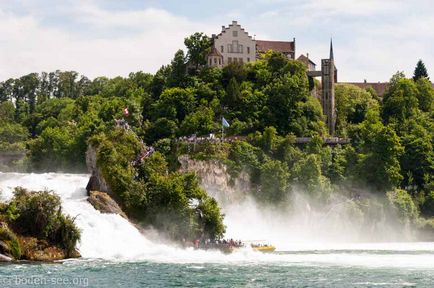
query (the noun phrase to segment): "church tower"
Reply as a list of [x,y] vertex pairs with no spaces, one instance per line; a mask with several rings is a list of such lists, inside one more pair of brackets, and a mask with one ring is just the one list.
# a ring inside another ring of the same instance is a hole
[[337,75],[334,63],[333,46],[331,39],[330,46],[330,52],[329,59],[322,59],[321,63],[322,69],[321,73],[322,81],[322,88],[321,101],[324,115],[326,116],[326,122],[329,132],[330,136],[334,136],[335,130],[336,119],[335,104],[335,92],[334,88],[337,76]]

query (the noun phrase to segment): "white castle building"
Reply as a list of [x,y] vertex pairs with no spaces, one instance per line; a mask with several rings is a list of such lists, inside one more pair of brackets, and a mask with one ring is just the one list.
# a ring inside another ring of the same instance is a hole
[[222,26],[222,30],[220,34],[216,35],[212,35],[213,46],[207,60],[209,66],[221,67],[233,63],[248,63],[257,60],[260,54],[271,50],[285,54],[290,59],[295,59],[295,38],[291,41],[276,41],[256,40],[245,31],[236,21],[233,21],[228,27]]

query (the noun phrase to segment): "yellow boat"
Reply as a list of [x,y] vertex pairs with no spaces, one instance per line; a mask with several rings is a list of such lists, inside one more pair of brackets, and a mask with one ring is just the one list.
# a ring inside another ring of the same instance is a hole
[[255,244],[251,244],[252,249],[256,251],[265,252],[271,252],[275,251],[276,248],[272,245],[263,245]]

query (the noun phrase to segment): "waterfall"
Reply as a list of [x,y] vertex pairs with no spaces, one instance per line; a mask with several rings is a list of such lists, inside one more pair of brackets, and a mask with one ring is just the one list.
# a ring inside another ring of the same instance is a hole
[[134,258],[144,252],[142,247],[150,247],[150,242],[135,227],[125,219],[118,215],[114,214],[103,214],[93,208],[93,207],[87,200],[87,194],[85,189],[89,176],[82,174],[60,174],[56,173],[36,174],[0,173],[0,186],[2,193],[2,198],[7,199],[11,198],[14,187],[21,186],[30,190],[52,190],[61,197],[63,212],[75,218],[75,222],[82,232],[81,240],[77,247],[84,258],[101,258],[105,259],[118,258]]
[[80,174],[46,173],[42,174],[10,173],[0,173],[0,201],[6,201],[12,198],[14,188],[20,186],[30,190],[51,190],[61,198],[63,212],[75,218],[75,223],[81,231],[81,239],[77,247],[83,258],[127,261],[134,260],[145,260],[163,262],[192,262],[215,261],[219,262],[223,259],[237,259],[244,256],[234,256],[228,257],[216,251],[211,252],[189,249],[182,249],[172,246],[163,244],[159,241],[151,241],[126,219],[116,214],[104,214],[95,209],[87,200],[86,186],[90,175]]

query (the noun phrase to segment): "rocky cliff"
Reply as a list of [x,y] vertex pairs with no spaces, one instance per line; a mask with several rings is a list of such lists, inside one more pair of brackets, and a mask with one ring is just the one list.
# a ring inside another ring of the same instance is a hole
[[180,172],[195,172],[198,176],[201,186],[207,191],[209,195],[213,197],[220,203],[226,203],[244,198],[251,188],[250,177],[248,173],[242,172],[237,178],[232,178],[228,171],[228,167],[220,161],[214,160],[209,160],[205,161],[192,159],[187,155],[183,155],[178,158],[181,165]]
[[113,196],[110,187],[104,178],[101,171],[98,167],[97,162],[97,152],[95,148],[91,145],[89,145],[86,154],[86,162],[87,168],[91,176],[88,184],[86,188],[89,194],[91,191],[98,191],[107,193]]

